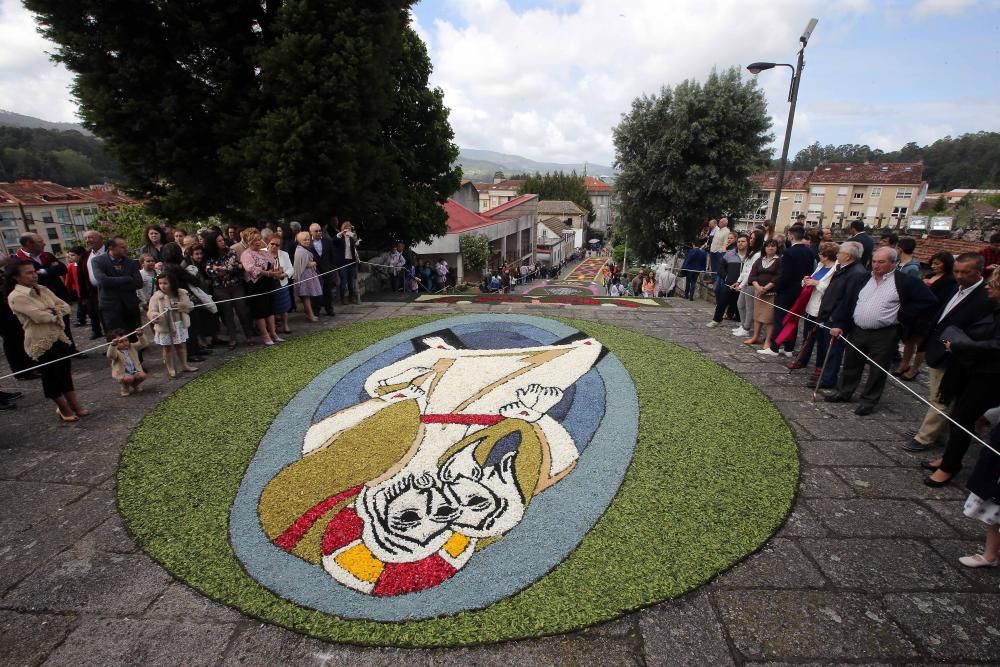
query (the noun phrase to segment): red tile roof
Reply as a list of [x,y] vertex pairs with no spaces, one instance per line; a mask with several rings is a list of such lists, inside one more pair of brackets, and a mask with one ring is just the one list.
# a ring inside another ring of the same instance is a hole
[[990,245],[986,242],[978,242],[936,237],[930,237],[926,239],[917,238],[914,256],[921,262],[926,264],[930,262],[931,257],[939,252],[948,252],[954,255],[970,252],[978,253]]
[[120,205],[139,204],[137,200],[119,191],[113,187],[97,186],[92,186],[85,188],[77,188],[72,191],[96,200],[99,205],[104,206],[113,206]]
[[460,233],[474,229],[494,224],[495,222],[467,209],[449,197],[443,207],[448,216],[447,223],[448,233]]
[[584,176],[584,184],[588,193],[593,192],[609,193],[613,190],[607,183],[593,176]]
[[87,203],[92,202],[93,198],[52,182],[39,180],[19,180],[14,183],[0,183],[0,200],[12,200],[8,203],[20,203],[24,205],[44,205],[50,203],[68,204],[73,203]]
[[489,184],[489,190],[512,190],[516,191],[524,182],[524,179],[506,179],[506,180],[493,184]]
[[809,183],[831,183],[844,184],[848,183],[920,185],[922,181],[922,163],[821,163],[814,170],[809,179]]
[[537,198],[538,195],[534,194],[524,194],[496,207],[482,213],[483,217],[491,218],[496,215],[526,202],[533,198]]
[[[806,170],[802,171],[796,170],[785,171],[782,188],[784,191],[793,190],[806,190],[808,186],[808,181],[813,172]],[[758,188],[762,190],[774,190],[777,182],[777,171],[766,171],[753,174],[750,178],[751,182]]]

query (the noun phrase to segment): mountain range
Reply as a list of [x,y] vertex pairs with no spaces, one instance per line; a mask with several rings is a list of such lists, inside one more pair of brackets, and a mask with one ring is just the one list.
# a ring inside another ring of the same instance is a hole
[[[613,178],[615,172],[612,167],[593,163],[561,163],[536,161],[521,156],[480,149],[460,148],[458,162],[462,167],[464,178],[476,181],[490,181],[498,170],[508,177],[516,174],[537,172],[542,173],[563,171],[569,173],[575,170],[580,175],[604,176]],[[53,122],[5,110],[0,109],[0,126],[35,128],[63,131],[77,131],[89,137],[95,136],[80,124],[63,122]]]

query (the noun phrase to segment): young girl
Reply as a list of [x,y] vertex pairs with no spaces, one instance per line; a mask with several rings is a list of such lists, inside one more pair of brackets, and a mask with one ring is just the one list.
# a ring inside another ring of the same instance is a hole
[[121,383],[121,396],[128,396],[134,391],[138,392],[142,391],[141,384],[146,378],[146,374],[143,370],[139,356],[140,345],[130,342],[124,329],[116,329],[110,333],[111,344],[107,349],[107,356],[111,363],[111,372],[113,379]]
[[157,292],[151,297],[147,313],[149,320],[154,321],[154,342],[161,346],[163,358],[169,377],[174,378],[176,374],[173,363],[172,347],[181,363],[184,372],[194,372],[199,369],[188,364],[185,342],[188,338],[188,328],[190,324],[189,312],[194,308],[187,290],[178,288],[176,278],[171,273],[165,273],[157,278]]
[[156,272],[155,267],[156,261],[152,254],[142,254],[140,257],[140,273],[143,283],[143,287],[137,290],[137,294],[140,304],[140,308],[144,310],[148,307],[149,302],[156,289]]

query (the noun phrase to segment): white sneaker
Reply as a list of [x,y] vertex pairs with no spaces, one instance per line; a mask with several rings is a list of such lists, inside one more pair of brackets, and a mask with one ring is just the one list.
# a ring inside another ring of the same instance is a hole
[[756,350],[758,354],[769,356],[779,356],[779,353],[774,351],[769,348],[763,348],[765,349]]
[[786,357],[790,357],[794,356],[794,352],[792,351],[785,350],[781,352],[782,355]]
[[706,326],[709,328],[714,328],[719,326],[719,323],[713,320],[713,321],[708,322]]
[[992,568],[1000,565],[1000,557],[995,558],[991,561],[986,559],[982,554],[977,554],[973,556],[967,556],[959,558],[959,562],[964,566],[971,568],[978,568],[987,567]]
[[743,337],[748,336],[751,332],[741,326],[736,328],[732,330],[732,336]]

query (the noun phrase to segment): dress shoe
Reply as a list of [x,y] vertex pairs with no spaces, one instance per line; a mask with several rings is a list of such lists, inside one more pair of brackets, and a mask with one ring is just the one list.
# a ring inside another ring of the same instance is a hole
[[4,391],[0,391],[0,401],[12,401],[17,399],[23,396],[23,392],[18,391],[8,392]]
[[825,402],[835,403],[850,402],[850,397],[843,394],[838,393],[834,393],[824,397]]
[[17,409],[17,405],[11,401],[4,400],[0,400],[0,411],[8,411]]
[[931,472],[938,470],[939,466],[934,465],[929,461],[921,461],[919,465],[922,469],[927,470]]
[[859,404],[854,411],[854,414],[861,416],[866,416],[872,414],[874,411],[874,406],[869,404]]
[[796,361],[789,362],[786,366],[789,370],[797,370],[805,367],[805,365],[796,360]]
[[926,451],[934,447],[931,445],[926,445],[913,438],[902,445],[902,449],[913,452],[919,452]]
[[932,488],[938,488],[943,487],[951,483],[954,476],[954,475],[943,481],[938,481],[934,480],[930,477],[924,478],[924,484]]

